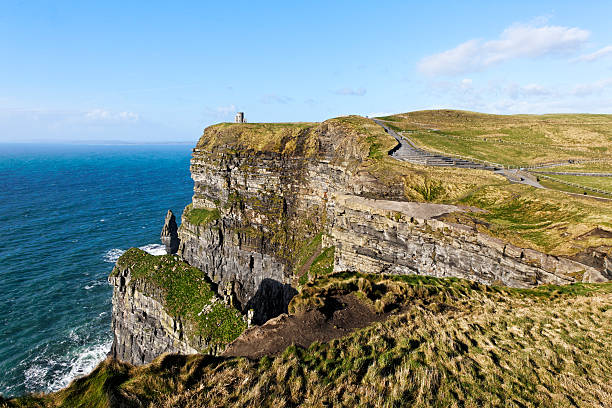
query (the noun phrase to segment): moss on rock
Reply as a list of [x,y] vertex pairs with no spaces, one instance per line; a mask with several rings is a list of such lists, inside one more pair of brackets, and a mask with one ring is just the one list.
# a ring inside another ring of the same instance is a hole
[[131,273],[131,279],[128,285],[136,285],[138,290],[149,296],[158,297],[164,306],[167,313],[173,316],[183,318],[188,325],[193,327],[190,336],[202,336],[210,347],[226,344],[232,341],[246,329],[246,323],[238,310],[222,302],[216,295],[211,283],[203,272],[198,269],[187,264],[174,255],[153,256],[137,248],[131,248],[120,257],[112,274],[116,276],[122,270],[129,269]]

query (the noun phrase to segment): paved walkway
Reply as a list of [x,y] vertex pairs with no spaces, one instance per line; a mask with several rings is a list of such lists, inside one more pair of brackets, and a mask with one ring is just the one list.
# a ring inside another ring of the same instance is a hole
[[515,183],[519,183],[529,185],[538,188],[546,188],[538,182],[536,177],[529,173],[522,171],[514,169],[495,170],[495,173],[505,176],[509,181]]
[[460,159],[448,156],[432,153],[416,147],[413,141],[406,137],[400,135],[378,119],[373,119],[373,121],[382,127],[385,131],[396,139],[399,145],[389,152],[391,156],[400,161],[404,161],[416,164],[445,167],[465,168],[489,170],[504,176],[511,182],[524,184],[539,188],[545,188],[537,180],[534,176],[524,171],[504,169],[499,167],[477,163],[464,159]]
[[399,145],[390,151],[390,155],[398,160],[416,164],[445,167],[453,167],[492,170],[502,170],[493,166],[473,162],[469,160],[447,156],[440,154],[432,153],[419,148],[410,139],[400,135],[378,119],[373,119],[373,121],[382,127],[385,131],[396,139]]

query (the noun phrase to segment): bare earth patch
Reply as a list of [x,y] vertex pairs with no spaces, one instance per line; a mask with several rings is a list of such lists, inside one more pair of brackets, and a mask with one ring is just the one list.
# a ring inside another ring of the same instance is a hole
[[306,348],[316,341],[325,342],[342,337],[357,329],[365,327],[374,322],[383,320],[388,317],[390,313],[377,313],[353,294],[332,297],[322,310],[317,309],[304,312],[294,315],[283,314],[267,322],[261,326],[256,326],[248,329],[227,347],[221,356],[243,356],[255,359],[268,355],[277,355],[293,344]]

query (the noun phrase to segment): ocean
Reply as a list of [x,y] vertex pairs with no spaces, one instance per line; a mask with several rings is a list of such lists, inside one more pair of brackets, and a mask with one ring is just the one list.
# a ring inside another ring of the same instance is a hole
[[167,209],[173,209],[179,223],[182,210],[191,200],[193,186],[189,172],[191,146],[183,145],[97,146],[67,145],[0,144],[0,239],[4,241],[0,249],[0,394],[6,397],[32,392],[50,392],[66,386],[75,377],[89,373],[106,356],[111,344],[110,318],[112,289],[106,280],[117,258],[129,247],[140,247],[154,254],[165,254],[159,238]]

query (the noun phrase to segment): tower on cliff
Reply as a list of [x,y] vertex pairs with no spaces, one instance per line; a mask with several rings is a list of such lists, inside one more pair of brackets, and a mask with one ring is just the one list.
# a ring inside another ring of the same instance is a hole
[[235,122],[238,123],[246,123],[244,116],[244,112],[237,112],[237,113],[235,117]]

